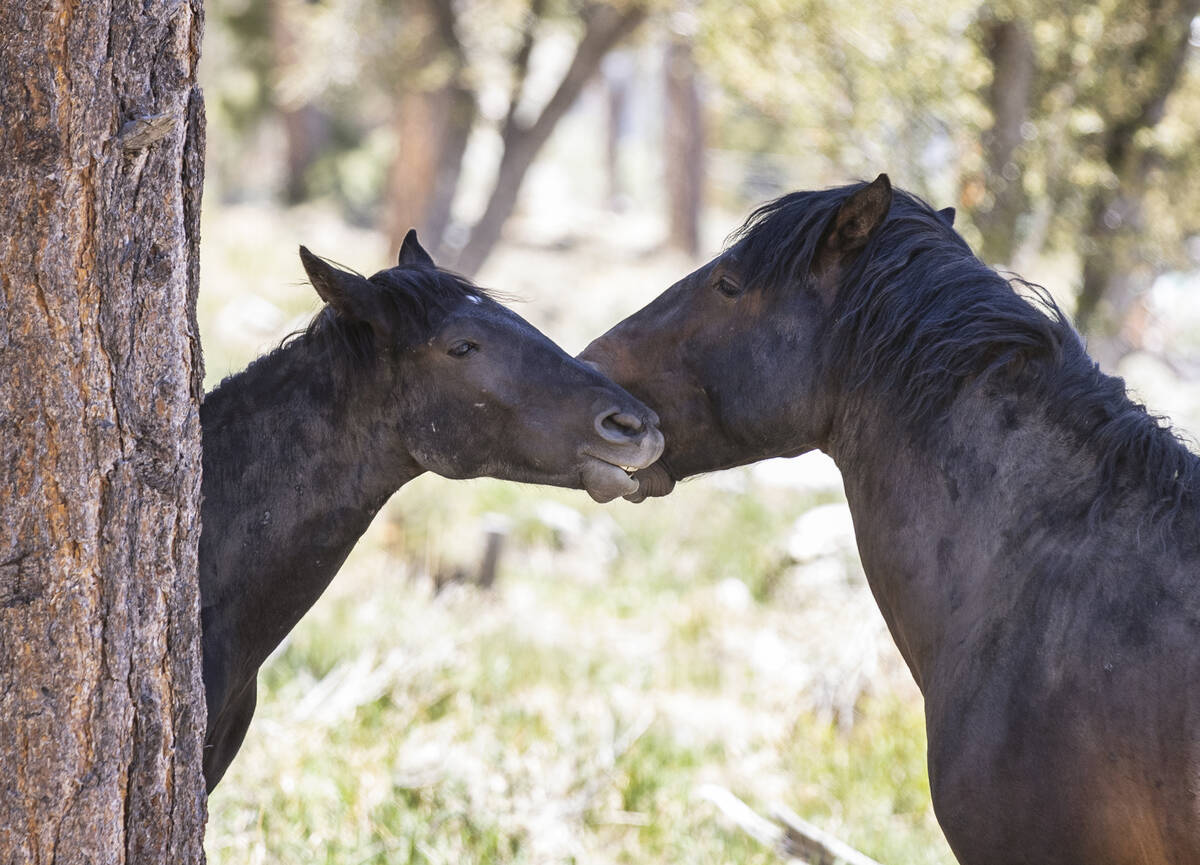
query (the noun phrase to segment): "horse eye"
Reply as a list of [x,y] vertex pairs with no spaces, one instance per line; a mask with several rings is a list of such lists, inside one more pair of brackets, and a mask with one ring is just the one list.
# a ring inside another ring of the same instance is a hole
[[461,358],[466,356],[479,348],[477,344],[467,340],[458,341],[448,349],[447,353],[452,357]]
[[743,293],[742,287],[737,283],[728,277],[722,276],[716,283],[716,290],[725,297],[730,298],[735,298],[739,296]]

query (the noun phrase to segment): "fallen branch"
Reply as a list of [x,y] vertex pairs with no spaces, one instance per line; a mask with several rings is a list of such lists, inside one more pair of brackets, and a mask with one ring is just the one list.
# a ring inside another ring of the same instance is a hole
[[720,786],[709,784],[698,789],[697,795],[715,805],[723,815],[761,843],[772,848],[786,861],[804,863],[808,865],[881,865],[879,863],[826,832],[809,823],[781,804],[771,806],[773,821],[763,817],[730,791]]

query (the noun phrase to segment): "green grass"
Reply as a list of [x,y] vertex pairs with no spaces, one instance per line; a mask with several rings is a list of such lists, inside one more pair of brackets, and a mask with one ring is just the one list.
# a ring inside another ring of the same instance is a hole
[[[778,801],[886,863],[951,863],[930,811],[920,706],[880,630],[872,647],[849,645],[829,656],[829,643],[848,638],[832,611],[814,612],[801,569],[787,563],[781,540],[808,500],[750,483],[741,502],[713,485],[684,485],[678,501],[602,508],[569,491],[548,491],[489,482],[453,483],[427,476],[405,489],[361,544],[332,588],[263,671],[260,707],[244,749],[211,801],[208,853],[212,863],[772,862],[774,855],[731,824],[696,792],[706,784],[725,786],[761,812]],[[435,595],[427,568],[474,567],[488,513],[504,512],[512,526],[494,590],[457,584]],[[881,677],[851,696],[848,716],[837,703],[837,686],[862,654],[885,656]],[[826,603],[851,606],[852,616],[876,615],[865,587],[848,579],[849,588]],[[753,588],[771,568],[778,591],[762,595]],[[578,524],[566,534],[558,525],[570,511]],[[735,578],[745,590],[728,593]]]

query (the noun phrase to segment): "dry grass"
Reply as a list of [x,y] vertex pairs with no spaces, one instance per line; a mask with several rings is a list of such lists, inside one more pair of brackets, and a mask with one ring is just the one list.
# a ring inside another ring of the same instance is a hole
[[[402,492],[327,594],[264,673],[264,699],[245,748],[213,800],[208,852],[214,862],[769,862],[774,857],[728,825],[696,791],[713,782],[760,806],[779,800],[885,862],[950,862],[929,811],[919,705],[860,576],[843,546],[829,546],[800,563],[788,532],[813,503],[835,501],[835,490],[780,489],[749,470],[738,475],[738,491],[712,482],[687,484],[670,501],[600,508],[576,493],[423,477]],[[498,583],[492,591],[455,583],[435,595],[431,574],[469,567],[499,512],[511,526]]]
[[[953,862],[930,812],[920,700],[884,628],[856,561],[837,473],[826,460],[806,458],[720,474],[682,485],[668,500],[595,506],[583,493],[424,476],[404,489],[383,513],[325,596],[263,671],[260,707],[244,748],[210,803],[208,851],[212,863],[769,863],[774,856],[734,828],[698,792],[710,783],[729,789],[762,812],[777,801],[886,864]],[[225,210],[205,228],[201,315],[210,385],[299,326],[318,306],[294,256],[298,242],[368,273],[390,261],[378,236],[346,228],[314,208],[283,213],[244,206]],[[503,247],[479,281],[524,298],[518,309],[572,351],[691,268],[691,262],[643,248],[651,229],[631,218],[592,214],[578,231],[604,241],[577,241],[570,231],[552,244]],[[508,534],[498,582],[491,592],[463,583],[433,590],[449,574],[474,571],[486,531],[501,524]],[[1162,376],[1148,376],[1141,387],[1152,397]]]

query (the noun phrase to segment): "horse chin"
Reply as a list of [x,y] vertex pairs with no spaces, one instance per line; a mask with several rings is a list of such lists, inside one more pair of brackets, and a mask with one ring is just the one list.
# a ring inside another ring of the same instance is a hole
[[593,457],[588,457],[581,470],[581,479],[583,487],[596,502],[604,503],[622,496],[628,496],[637,492],[638,484],[622,467]]
[[623,495],[626,500],[636,503],[641,502],[650,497],[663,497],[672,492],[676,483],[665,466],[660,460],[651,465],[634,473],[631,478],[638,485],[635,491]]

